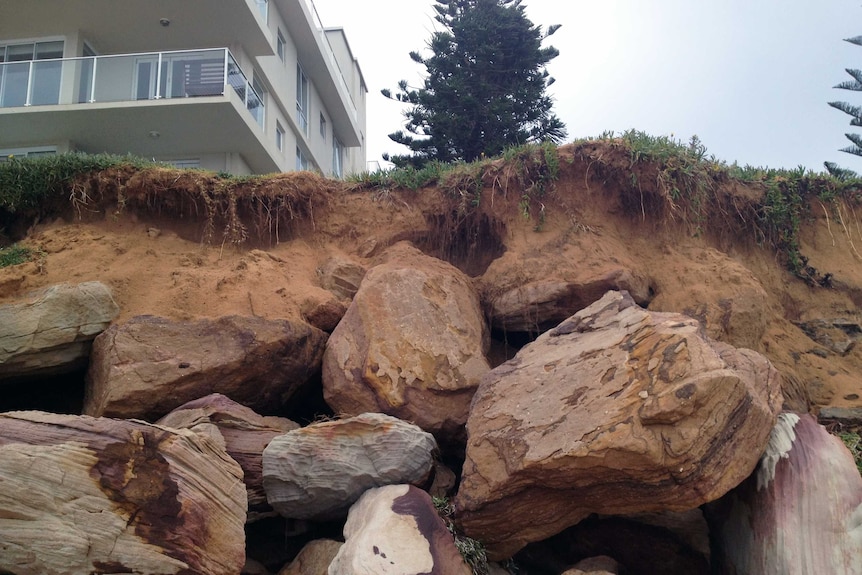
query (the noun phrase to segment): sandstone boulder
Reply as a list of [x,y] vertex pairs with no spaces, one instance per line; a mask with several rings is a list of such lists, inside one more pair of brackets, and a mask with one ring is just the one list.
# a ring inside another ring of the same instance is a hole
[[638,304],[647,305],[652,297],[651,286],[652,279],[640,260],[631,253],[630,247],[609,237],[583,243],[590,238],[573,233],[546,243],[536,233],[526,240],[534,247],[526,251],[513,242],[504,254],[493,261],[476,283],[487,315],[493,328],[507,332],[525,332],[542,333],[594,302],[609,290],[628,291]]
[[287,565],[278,572],[278,575],[327,575],[329,565],[337,554],[343,543],[328,539],[314,540],[305,545],[296,557]]
[[663,258],[655,263],[662,272],[655,274],[656,294],[649,306],[652,311],[681,312],[699,320],[710,338],[735,346],[761,351],[763,347],[762,341],[771,325],[769,320],[774,314],[768,291],[758,274],[717,249],[706,247],[680,247],[684,257],[679,257],[672,251],[673,257]]
[[0,572],[21,575],[56,575],[72,573],[132,573],[165,574],[188,573],[235,575],[244,567],[245,491],[240,467],[214,443],[195,433],[137,422],[31,412],[10,412],[0,417]]
[[819,413],[819,420],[826,424],[834,422],[853,427],[856,426],[862,426],[862,407],[830,407],[823,407]]
[[351,509],[344,530],[345,542],[330,565],[328,575],[470,575],[471,571],[458,552],[451,534],[437,513],[429,495],[420,489],[405,485],[391,485],[370,490],[363,495]]
[[369,270],[347,312],[328,342],[323,361],[323,380],[325,401],[338,413],[352,415],[368,412],[383,412],[414,423],[434,434],[442,441],[455,441],[461,438],[471,399],[480,377],[490,369],[484,355],[487,339],[484,322],[477,297],[468,278],[451,265],[424,254],[402,242],[390,248],[385,255],[385,261]]
[[537,279],[506,291],[488,301],[489,313],[493,327],[505,331],[541,333],[551,328],[598,299],[609,290],[625,290],[635,295],[639,303],[649,302],[649,285],[646,278],[635,274],[630,270],[617,268],[596,275],[588,274],[580,274],[564,279]]
[[488,544],[490,559],[507,557],[531,541],[542,540],[593,513],[617,515],[651,511],[683,511],[718,498],[749,475],[766,443],[781,403],[779,375],[766,359],[751,350],[739,350],[704,337],[696,320],[677,314],[649,312],[637,306],[627,294],[611,292],[527,346],[513,359],[485,375],[474,399],[467,425],[469,441],[455,509],[466,534]]
[[862,575],[862,479],[849,452],[839,438],[832,436],[809,415],[783,413],[773,431],[757,472],[725,497],[708,507],[714,543],[713,564],[717,574],[753,573],[795,575],[826,573],[838,575]]
[[119,312],[109,288],[102,283],[93,281],[75,285],[59,284],[32,293],[20,301],[0,305],[0,380],[14,378],[30,378],[65,373],[86,367],[93,339],[106,328]]
[[262,453],[272,439],[289,431],[300,428],[298,424],[288,419],[279,417],[264,417],[220,394],[212,394],[199,399],[186,403],[159,420],[156,424],[179,429],[188,429],[206,434],[217,433],[217,441],[223,443],[227,452],[241,467],[248,495],[249,521],[255,520],[273,512],[267,502],[262,480]]
[[338,257],[330,258],[318,271],[322,287],[328,290],[338,298],[344,300],[351,300],[357,292],[365,274],[366,270],[359,264],[347,259]]
[[181,322],[150,316],[138,316],[121,325],[113,325],[95,340],[88,374],[84,411],[88,415],[155,420],[187,402],[215,392],[221,393],[242,404],[261,412],[272,412],[282,406],[318,372],[326,339],[325,333],[304,323],[237,316]]
[[416,426],[380,413],[369,413],[347,419],[314,424],[284,434],[273,439],[263,452],[263,483],[269,503],[282,515],[289,518],[322,520],[343,517],[354,502],[368,489],[384,485],[404,483],[423,484],[432,470],[436,443],[433,437]]

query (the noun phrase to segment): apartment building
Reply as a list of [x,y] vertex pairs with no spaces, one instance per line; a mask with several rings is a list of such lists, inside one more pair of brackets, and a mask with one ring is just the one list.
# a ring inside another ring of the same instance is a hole
[[130,154],[186,166],[243,175],[309,169],[337,177],[365,170],[366,84],[342,29],[324,29],[311,0],[1,0],[0,5],[0,158],[76,151]]

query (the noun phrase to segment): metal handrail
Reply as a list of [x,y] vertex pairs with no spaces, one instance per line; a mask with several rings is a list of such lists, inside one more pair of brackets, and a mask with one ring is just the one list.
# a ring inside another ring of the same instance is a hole
[[303,0],[311,13],[314,21],[313,23],[325,43],[327,50],[326,50],[328,58],[338,72],[338,77],[349,99],[349,101],[354,110],[357,111],[357,107],[354,101],[352,93],[348,85],[341,68],[334,54],[334,50],[326,35],[325,30],[313,0]]
[[[259,123],[262,123],[262,111],[265,105],[262,99],[238,64],[228,48],[209,48],[184,50],[152,52],[139,52],[133,53],[17,61],[0,63],[0,79],[5,76],[4,69],[9,69],[13,66],[28,65],[27,82],[24,100],[22,106],[28,107],[33,105],[34,74],[39,66],[60,63],[61,67],[76,63],[92,62],[92,69],[88,72],[92,74],[86,90],[88,96],[74,103],[97,103],[96,97],[99,63],[121,58],[156,57],[155,90],[152,99],[170,98],[173,96],[162,94],[162,77],[161,70],[166,59],[179,55],[224,52],[224,74],[221,94],[215,93],[207,95],[224,95],[226,88],[229,84],[242,99],[246,107]],[[0,85],[0,95],[13,86],[8,79]],[[59,94],[56,102],[41,105],[61,104]],[[105,100],[106,101],[133,101],[133,99]],[[63,81],[59,81],[57,85],[58,95]],[[0,100],[0,107],[19,107],[17,106],[6,106]],[[232,76],[237,79],[231,81]]]

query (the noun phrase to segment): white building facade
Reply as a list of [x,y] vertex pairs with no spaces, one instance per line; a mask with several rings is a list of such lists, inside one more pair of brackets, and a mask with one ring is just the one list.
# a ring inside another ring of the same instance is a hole
[[342,29],[324,29],[310,0],[4,0],[0,2],[0,158],[69,152],[129,154],[185,166],[243,175],[310,169],[335,178],[365,170],[366,84]]

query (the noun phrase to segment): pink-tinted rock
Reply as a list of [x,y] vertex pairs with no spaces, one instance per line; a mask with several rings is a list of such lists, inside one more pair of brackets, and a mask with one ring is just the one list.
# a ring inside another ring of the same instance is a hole
[[240,467],[215,443],[196,433],[137,422],[33,412],[10,412],[0,417],[0,572],[22,575],[56,575],[72,573],[119,573],[236,575],[245,562],[244,533],[246,498]]
[[516,357],[485,376],[475,396],[467,425],[469,442],[455,509],[466,534],[487,544],[491,559],[506,558],[529,542],[542,540],[594,513],[618,515],[652,511],[683,511],[720,497],[750,474],[766,442],[781,404],[779,374],[765,358],[749,350],[739,350],[704,337],[696,320],[678,314],[652,313],[638,307],[627,294],[611,292],[520,351]]
[[458,552],[451,534],[437,513],[429,495],[420,489],[405,485],[393,485],[369,490],[351,508],[344,530],[345,542],[327,570],[329,575],[470,575],[471,571]]
[[212,393],[221,393],[242,404],[264,413],[273,412],[283,405],[317,373],[327,337],[325,333],[304,323],[237,316],[190,322],[179,322],[151,316],[136,316],[124,324],[112,326],[95,340],[88,374],[84,412],[90,415],[155,420],[187,402]]
[[480,378],[490,368],[484,356],[487,339],[485,327],[477,296],[468,278],[451,265],[426,255],[402,242],[390,248],[385,255],[385,261],[369,270],[347,312],[327,343],[323,364],[324,395],[327,402],[338,414],[353,415],[368,412],[383,412],[413,423],[434,434],[442,441],[456,441],[461,438],[471,399]]
[[352,504],[369,488],[392,484],[423,484],[430,476],[437,445],[432,435],[413,425],[383,414],[369,413],[347,419],[318,423],[280,435],[272,440],[263,452],[263,483],[269,503],[284,517],[299,519],[330,519],[344,516]]
[[862,575],[862,479],[849,452],[840,439],[831,435],[810,416],[785,413],[780,416],[756,472],[741,485],[708,509],[714,542],[713,562],[716,573],[731,575],[746,573],[794,575],[820,574]]
[[288,419],[279,417],[264,417],[220,394],[212,394],[202,398],[186,403],[156,422],[167,427],[188,429],[209,433],[211,427],[215,426],[228,454],[239,464],[243,471],[243,478],[248,494],[249,520],[256,520],[262,516],[273,512],[267,501],[262,482],[262,453],[272,439],[289,431],[300,428],[298,424]]

